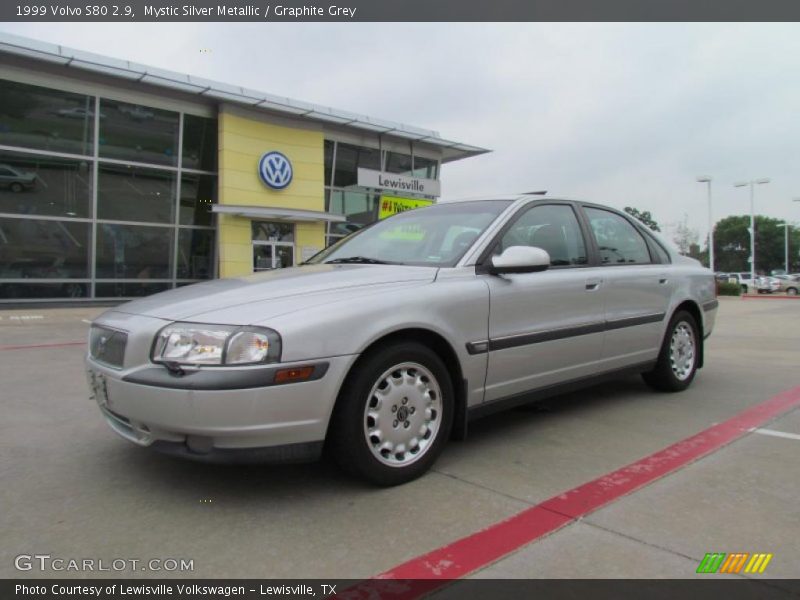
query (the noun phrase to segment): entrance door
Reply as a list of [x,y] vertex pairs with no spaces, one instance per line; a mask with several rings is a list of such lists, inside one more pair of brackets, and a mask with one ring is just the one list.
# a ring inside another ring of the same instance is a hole
[[294,224],[260,221],[252,221],[253,270],[255,272],[293,266],[295,249],[294,240]]

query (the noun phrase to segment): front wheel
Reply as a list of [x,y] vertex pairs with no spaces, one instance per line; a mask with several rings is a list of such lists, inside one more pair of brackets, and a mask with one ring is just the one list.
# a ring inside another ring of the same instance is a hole
[[644,381],[651,387],[659,391],[674,392],[681,391],[689,387],[695,376],[699,357],[701,340],[698,334],[698,326],[693,316],[688,311],[679,311],[672,318],[666,332],[655,368],[651,371],[642,374]]
[[786,293],[786,294],[792,296],[796,296],[798,293],[798,289],[793,287],[787,288]]
[[443,362],[431,349],[415,342],[404,342],[385,347],[356,365],[344,385],[332,418],[330,433],[331,450],[338,464],[345,470],[379,485],[390,486],[413,480],[427,471],[441,452],[449,436],[453,418],[454,396],[450,376]]

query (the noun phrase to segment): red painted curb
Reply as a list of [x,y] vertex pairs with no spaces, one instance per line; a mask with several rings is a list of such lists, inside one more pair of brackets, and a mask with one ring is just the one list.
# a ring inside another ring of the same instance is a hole
[[49,348],[72,346],[81,345],[85,345],[86,341],[76,341],[74,342],[69,342],[45,344],[25,345],[14,345],[0,346],[0,351],[5,350],[22,350],[26,349]]
[[346,598],[390,598],[394,600],[413,600],[444,586],[452,581],[490,564],[518,549],[706,455],[745,435],[748,431],[800,405],[800,385],[779,394],[697,434],[617,470],[551,498],[502,521],[452,543],[410,560],[346,590],[341,594]]
[[740,298],[744,300],[751,299],[758,299],[783,300],[800,300],[800,296],[792,296],[784,295],[782,296],[778,295],[762,294],[757,295],[741,295]]

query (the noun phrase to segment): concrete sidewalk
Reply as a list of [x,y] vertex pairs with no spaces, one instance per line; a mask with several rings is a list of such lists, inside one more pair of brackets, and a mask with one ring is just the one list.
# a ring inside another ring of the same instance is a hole
[[737,575],[695,574],[706,553],[770,553],[774,555],[763,574],[751,575],[740,573],[739,577],[764,578],[797,578],[800,568],[800,474],[798,463],[800,452],[800,409],[794,411],[708,456],[631,494],[474,574],[475,578],[646,578],[733,577]]

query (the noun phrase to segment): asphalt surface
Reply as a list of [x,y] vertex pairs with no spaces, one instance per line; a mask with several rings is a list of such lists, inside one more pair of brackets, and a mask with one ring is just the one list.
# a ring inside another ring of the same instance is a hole
[[[88,320],[104,308],[0,310],[0,567],[0,577],[138,577],[365,578],[390,570],[397,565],[494,524],[536,504],[680,441],[800,384],[800,300],[722,298],[716,330],[707,343],[706,364],[689,390],[679,394],[655,394],[634,376],[474,422],[467,441],[450,444],[432,472],[415,482],[394,489],[378,489],[349,478],[327,462],[297,466],[210,466],[170,458],[135,447],[112,433],[89,398],[82,363]],[[767,576],[800,578],[800,480],[797,459],[800,448],[800,411],[795,410],[761,427],[787,436],[754,432],[471,574],[475,577],[647,577],[690,578],[707,552],[773,552]],[[176,559],[193,560],[193,570],[179,573],[125,568],[120,571],[17,571],[13,561],[19,554],[44,554],[63,559],[124,560]]]

